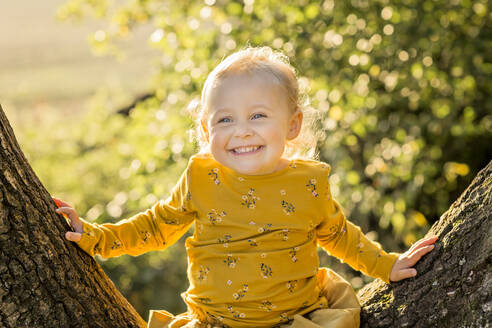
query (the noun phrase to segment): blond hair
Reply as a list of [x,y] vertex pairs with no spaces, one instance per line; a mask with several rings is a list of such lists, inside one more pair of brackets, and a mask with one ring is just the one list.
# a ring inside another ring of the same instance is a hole
[[202,91],[200,101],[191,102],[188,108],[194,119],[195,125],[191,133],[192,140],[196,140],[200,148],[200,153],[210,153],[208,142],[200,122],[206,121],[208,111],[207,104],[211,92],[220,80],[232,75],[249,74],[265,74],[272,77],[272,81],[283,88],[288,99],[288,107],[292,114],[298,110],[303,112],[303,122],[300,134],[292,140],[287,140],[284,154],[285,158],[319,158],[316,149],[317,141],[321,136],[315,127],[318,113],[309,106],[308,98],[304,90],[301,90],[295,70],[290,64],[288,57],[282,53],[274,50],[269,47],[253,47],[249,46],[230,55],[214,68],[205,81]]

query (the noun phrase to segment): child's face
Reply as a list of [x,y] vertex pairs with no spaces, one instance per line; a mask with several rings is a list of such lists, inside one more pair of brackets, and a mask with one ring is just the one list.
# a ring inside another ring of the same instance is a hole
[[302,121],[302,112],[298,111],[292,115],[289,109],[285,91],[279,86],[274,84],[270,77],[263,75],[250,76],[246,74],[222,78],[211,92],[208,103],[209,110],[206,122],[202,122],[202,126],[207,136],[211,152],[215,159],[220,163],[242,174],[251,175],[259,175],[272,173],[284,167],[289,162],[282,158],[286,141],[295,138],[299,133]]

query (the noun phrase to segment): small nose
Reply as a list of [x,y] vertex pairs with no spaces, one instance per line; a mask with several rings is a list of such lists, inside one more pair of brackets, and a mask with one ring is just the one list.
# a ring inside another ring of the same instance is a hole
[[234,133],[236,137],[244,138],[253,135],[253,132],[250,126],[246,123],[241,123],[243,124],[238,124]]

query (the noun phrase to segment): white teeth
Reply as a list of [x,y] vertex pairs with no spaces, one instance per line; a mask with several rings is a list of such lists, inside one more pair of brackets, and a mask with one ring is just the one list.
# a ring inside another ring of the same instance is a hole
[[246,147],[241,147],[233,149],[234,152],[236,153],[240,153],[256,151],[261,146],[250,146]]

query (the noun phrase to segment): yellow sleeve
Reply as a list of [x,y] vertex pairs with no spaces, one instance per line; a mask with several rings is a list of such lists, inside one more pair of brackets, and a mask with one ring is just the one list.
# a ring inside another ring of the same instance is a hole
[[109,258],[127,254],[135,256],[154,250],[162,250],[175,243],[189,228],[195,219],[196,213],[192,205],[190,181],[191,159],[189,165],[167,199],[159,201],[150,208],[131,217],[115,223],[107,223],[103,224],[91,223],[82,219],[84,234],[83,232],[81,240],[76,244],[91,256],[98,254],[105,258]]
[[380,244],[367,238],[361,231],[360,227],[355,225],[346,219],[338,202],[332,198],[328,180],[326,174],[326,191],[323,202],[324,212],[323,218],[316,231],[318,245],[322,247],[324,250],[348,264],[353,268],[375,278],[379,278],[389,284],[389,276],[394,263],[400,254],[396,253],[386,253],[382,248]]

